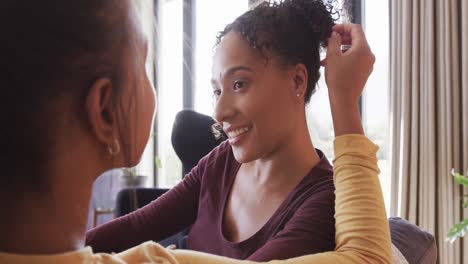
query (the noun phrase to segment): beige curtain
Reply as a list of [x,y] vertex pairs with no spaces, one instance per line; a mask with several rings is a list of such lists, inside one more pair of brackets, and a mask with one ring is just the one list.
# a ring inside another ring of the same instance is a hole
[[467,172],[468,166],[468,0],[462,0],[390,0],[391,40],[390,49],[392,140],[392,201],[391,214],[400,216],[416,224],[435,235],[439,249],[439,263],[455,264],[468,263],[468,241],[465,240],[464,247],[460,240],[453,244],[445,243],[445,235],[452,224],[460,221],[468,216],[468,212],[462,210],[460,201],[463,191],[453,180],[450,174],[451,169]]

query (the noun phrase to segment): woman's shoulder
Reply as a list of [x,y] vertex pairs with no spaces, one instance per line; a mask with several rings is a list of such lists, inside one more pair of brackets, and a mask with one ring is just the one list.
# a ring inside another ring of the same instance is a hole
[[225,185],[229,185],[232,177],[238,169],[240,165],[236,160],[232,151],[231,145],[226,141],[221,143],[210,152],[201,159],[196,167],[191,171],[195,171],[199,176],[202,182],[202,186],[215,186],[219,187],[219,184]]
[[216,158],[222,158],[229,154],[231,152],[232,154],[232,148],[228,141],[226,140],[222,142],[205,156],[206,157],[207,157],[211,160],[216,160]]
[[335,188],[333,176],[333,167],[323,153],[319,149],[318,152],[321,159],[317,165],[313,167],[303,179],[296,187],[291,194],[290,200],[291,202],[290,206],[296,208],[294,212],[298,211],[315,212],[319,208],[327,208],[330,212],[334,211],[335,192]]
[[310,192],[319,189],[328,189],[334,191],[333,173],[333,167],[329,160],[321,150],[317,149],[316,150],[320,158],[319,162],[314,166],[304,178],[299,185],[297,189],[302,189],[307,190]]
[[209,167],[210,167],[224,163],[227,161],[232,161],[233,158],[232,149],[230,145],[227,141],[223,141],[216,147],[212,150],[199,161],[198,166]]

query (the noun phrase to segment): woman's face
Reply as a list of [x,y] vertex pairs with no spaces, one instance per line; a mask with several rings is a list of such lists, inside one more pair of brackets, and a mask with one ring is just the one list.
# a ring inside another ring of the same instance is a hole
[[135,10],[134,7],[130,7],[130,13],[131,28],[130,33],[133,37],[125,56],[127,75],[128,77],[123,88],[121,103],[120,107],[122,108],[120,122],[124,128],[120,129],[124,131],[122,137],[124,141],[128,142],[130,164],[126,164],[123,166],[135,166],[140,160],[150,135],[156,107],[156,97],[154,88],[148,78],[145,65],[148,51],[148,44]]
[[301,99],[296,96],[295,89],[294,75],[291,69],[280,68],[274,59],[270,57],[266,60],[258,51],[250,47],[248,42],[237,32],[231,32],[224,36],[217,49],[213,59],[212,81],[215,104],[215,110],[214,117],[222,126],[229,139],[228,140],[232,146],[235,157],[238,162],[244,163],[269,156],[282,148],[294,134],[299,115],[298,111]]

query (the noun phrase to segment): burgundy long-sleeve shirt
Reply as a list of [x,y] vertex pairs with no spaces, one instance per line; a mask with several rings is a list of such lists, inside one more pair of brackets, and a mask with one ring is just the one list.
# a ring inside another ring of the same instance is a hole
[[224,209],[231,188],[240,165],[235,159],[230,145],[225,142],[204,157],[199,163],[178,185],[156,200],[141,209],[91,230],[87,235],[87,244],[93,247],[95,252],[118,252],[149,240],[159,241],[186,228],[191,226],[187,244],[189,249],[240,259],[263,261],[275,259],[283,259],[320,252],[333,250],[335,246],[334,239],[334,191],[332,166],[319,150],[320,161],[303,179],[289,195],[263,227],[251,237],[238,243],[227,241],[222,232],[222,224]]

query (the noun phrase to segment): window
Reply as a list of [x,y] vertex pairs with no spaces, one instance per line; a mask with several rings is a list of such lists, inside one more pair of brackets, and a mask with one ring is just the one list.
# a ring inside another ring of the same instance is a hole
[[390,156],[390,134],[389,127],[390,111],[389,104],[390,100],[389,81],[389,28],[389,4],[388,0],[373,0],[371,1],[365,1],[364,16],[364,24],[367,38],[376,57],[376,62],[374,66],[374,70],[367,83],[367,87],[363,96],[363,119],[367,135],[375,144],[379,145],[380,149],[378,153],[379,167],[381,171],[380,178],[383,193],[388,215],[389,214],[391,193]]
[[[154,18],[153,7],[154,1],[152,0],[142,0],[136,2],[138,11],[145,35],[147,36],[148,44],[148,54],[146,64],[146,68],[148,76],[150,80],[153,84],[155,83],[154,76],[154,40],[152,37],[154,34],[154,26],[153,28]],[[148,176],[148,180],[144,183],[148,186],[151,186],[153,183],[154,167],[154,137],[151,137],[144,151],[141,161],[138,165],[136,170],[138,174]]]
[[[216,40],[217,33],[224,29],[226,25],[245,12],[248,8],[248,2],[245,0],[217,0],[215,1],[197,1],[196,6],[196,24],[195,73],[195,111],[208,115],[212,115],[213,111],[212,91],[212,87],[210,82],[211,78],[211,74],[213,50]],[[217,9],[217,13],[212,11]]]
[[157,75],[158,109],[156,121],[157,156],[161,161],[161,167],[157,169],[157,180],[156,185],[160,187],[171,187],[181,180],[182,167],[180,162],[172,147],[171,140],[172,125],[176,114],[182,109],[183,95],[182,82],[183,48],[183,0],[161,0],[158,2],[159,16],[157,31],[159,40],[157,57],[158,71]]

